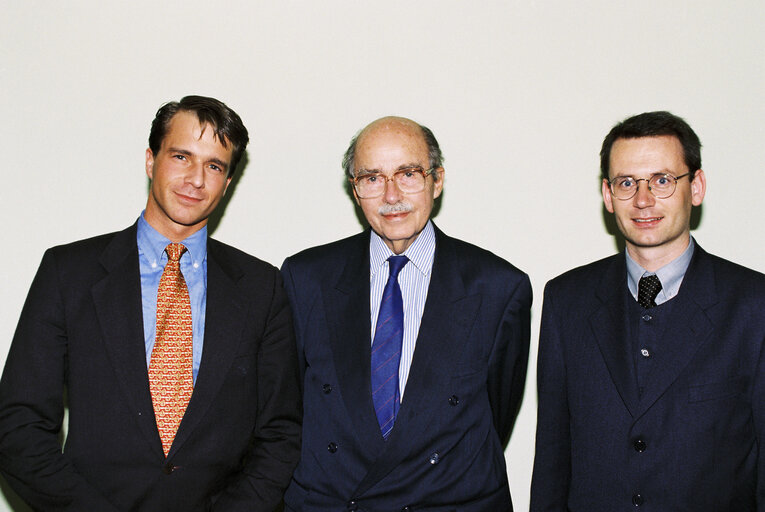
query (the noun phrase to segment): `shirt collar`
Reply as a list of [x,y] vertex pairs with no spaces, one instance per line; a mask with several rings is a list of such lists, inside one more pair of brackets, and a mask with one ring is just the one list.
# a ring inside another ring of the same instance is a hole
[[662,286],[656,300],[658,304],[668,301],[677,295],[685,274],[692,258],[694,252],[695,244],[693,237],[691,237],[688,246],[681,255],[655,272],[648,272],[632,259],[627,250],[625,250],[627,267],[627,272],[628,288],[633,297],[637,298],[639,279],[644,275],[656,274],[660,281]]
[[[138,220],[137,227],[137,240],[139,251],[145,255],[151,264],[159,264],[167,261],[167,256],[165,252],[165,248],[171,241],[156,230],[146,221],[142,212]],[[184,256],[188,254],[194,267],[197,268],[205,261],[207,250],[207,226],[204,226],[181,242],[185,246],[187,250]]]
[[[430,219],[424,228],[413,242],[402,254],[407,256],[411,263],[424,275],[429,275],[432,269],[434,259],[435,245],[435,234],[433,226]],[[388,247],[378,234],[372,231],[370,241],[370,277],[374,277],[386,262],[389,257],[395,255]]]

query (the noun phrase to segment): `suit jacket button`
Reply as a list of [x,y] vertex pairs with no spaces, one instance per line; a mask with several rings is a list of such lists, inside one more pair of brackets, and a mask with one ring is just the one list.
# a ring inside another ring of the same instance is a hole
[[644,502],[644,501],[643,497],[639,494],[635,494],[634,496],[633,494],[632,501],[633,505],[637,507],[641,506]]
[[347,506],[347,510],[352,511],[354,511],[358,510],[358,504],[353,500],[352,500],[348,502]]
[[634,442],[633,446],[635,450],[636,451],[640,453],[644,452],[646,450],[647,446],[645,442],[641,439],[639,439]]
[[401,512],[411,512],[411,510],[412,510],[410,506],[404,506],[401,510]]
[[455,406],[459,404],[459,399],[456,395],[452,395],[448,400],[448,401],[451,406]]
[[336,443],[332,442],[330,442],[327,447],[327,448],[330,453],[334,453],[337,451],[338,447]]
[[328,394],[331,393],[332,389],[332,386],[329,384],[324,384],[322,387],[324,394]]
[[162,470],[164,474],[169,475],[176,469],[176,468],[177,467],[170,463],[168,463],[163,466]]
[[435,465],[439,463],[440,461],[440,456],[438,452],[434,452],[430,457],[429,461],[431,465]]

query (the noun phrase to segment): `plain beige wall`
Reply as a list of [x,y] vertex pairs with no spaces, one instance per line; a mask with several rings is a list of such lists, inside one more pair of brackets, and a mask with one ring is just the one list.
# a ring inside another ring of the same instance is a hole
[[348,1],[130,2],[0,0],[0,87],[3,243],[0,260],[4,280],[0,292],[0,363],[4,360],[28,288],[45,247],[127,227],[145,205],[144,152],[151,120],[160,103],[191,93],[217,96],[239,112],[252,134],[247,167],[239,178],[214,236],[278,265],[297,250],[350,235],[361,229],[343,185],[340,159],[350,137],[367,122],[387,114],[406,115],[431,127],[446,155],[446,188],[436,223],[447,233],[486,247],[530,273],[535,292],[530,370],[523,407],[507,453],[508,469],[516,509],[527,510],[534,442],[536,344],[544,282],[565,270],[614,253],[617,241],[606,230],[599,192],[598,153],[603,136],[616,121],[645,110],[668,109],[686,118],[702,139],[708,191],[696,237],[704,249],[765,272],[763,186],[765,91],[765,3],[761,1],[598,0],[581,2]]

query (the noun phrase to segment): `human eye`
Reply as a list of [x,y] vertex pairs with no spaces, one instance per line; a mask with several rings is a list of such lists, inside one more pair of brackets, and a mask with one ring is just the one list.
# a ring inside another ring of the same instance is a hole
[[657,175],[653,177],[654,186],[665,187],[663,186],[668,186],[671,182],[671,177],[668,175]]
[[614,180],[614,184],[617,188],[621,189],[628,190],[634,187],[636,183],[635,179],[631,177],[619,177]]
[[417,167],[403,169],[395,173],[396,179],[400,181],[404,180],[409,182],[418,180],[423,176],[423,172],[421,168]]
[[210,164],[209,167],[211,169],[214,171],[222,173],[224,170],[222,167],[216,164]]
[[186,160],[186,156],[182,154],[175,154],[174,153],[173,158],[181,161],[185,161]]

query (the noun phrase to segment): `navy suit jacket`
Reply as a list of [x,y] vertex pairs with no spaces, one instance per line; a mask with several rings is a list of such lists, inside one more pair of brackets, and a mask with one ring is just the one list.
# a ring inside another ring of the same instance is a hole
[[369,231],[341,241],[307,250],[286,260],[282,269],[286,288],[294,313],[299,356],[304,379],[304,427],[301,459],[285,498],[288,509],[309,512],[346,510],[385,512],[404,510],[451,511],[512,511],[503,450],[523,394],[528,355],[531,290],[528,277],[509,263],[484,250],[444,235],[436,228],[436,248],[431,280],[404,398],[391,437],[384,441],[375,415],[370,386],[371,329],[370,306]]
[[[299,382],[291,315],[277,269],[242,252],[211,239],[208,243],[207,307],[203,355],[193,395],[166,460],[163,452],[153,413],[146,365],[136,227],[48,250],[44,256],[22,312],[0,384],[0,469],[14,489],[36,510],[51,511],[270,511],[278,504],[299,456],[300,414]],[[59,440],[64,411],[64,395],[68,399],[69,424],[63,455]]]
[[545,290],[538,360],[538,420],[535,462],[531,493],[531,511],[608,512],[641,509],[678,512],[685,511],[743,512],[765,510],[765,451],[761,447],[765,438],[765,276],[709,254],[697,245],[656,350],[655,367],[647,376],[643,393],[639,395],[632,345],[627,335],[627,301],[634,300],[627,291],[625,254],[619,254],[569,272],[549,282]]

